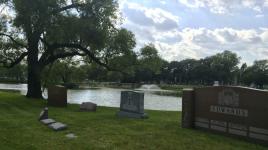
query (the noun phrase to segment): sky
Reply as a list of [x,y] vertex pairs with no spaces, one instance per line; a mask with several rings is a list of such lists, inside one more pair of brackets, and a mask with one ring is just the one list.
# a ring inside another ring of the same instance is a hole
[[137,41],[136,51],[148,43],[154,44],[162,58],[169,61],[178,61],[189,58],[199,59],[219,53],[225,50],[230,50],[241,57],[241,63],[245,62],[251,65],[255,60],[268,59],[268,0],[119,0],[119,7],[123,20],[122,27],[126,28],[134,33]]

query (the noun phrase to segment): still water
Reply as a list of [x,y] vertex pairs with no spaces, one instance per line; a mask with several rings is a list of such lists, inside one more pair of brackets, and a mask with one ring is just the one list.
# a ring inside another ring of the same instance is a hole
[[[67,99],[68,103],[76,104],[80,104],[83,102],[91,102],[95,103],[100,106],[115,107],[120,107],[120,95],[121,91],[123,91],[126,89],[103,88],[98,88],[100,89],[90,89],[72,90],[68,90],[67,96],[68,98]],[[152,92],[156,90],[155,89],[149,90],[151,89],[137,89],[139,90],[145,94],[144,101],[144,105],[145,109],[156,110],[178,111],[181,111],[181,97],[156,95]],[[21,91],[21,94],[25,95],[27,91],[27,84],[0,84],[0,89],[19,90]],[[46,90],[43,94],[45,98],[47,95]]]

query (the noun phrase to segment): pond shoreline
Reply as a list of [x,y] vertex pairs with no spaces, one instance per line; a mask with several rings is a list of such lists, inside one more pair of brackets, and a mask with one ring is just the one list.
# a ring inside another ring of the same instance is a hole
[[[91,102],[95,103],[99,106],[118,107],[120,107],[120,103],[121,91],[129,90],[130,89],[106,88],[108,87],[103,88],[97,87],[99,88],[93,87],[95,88],[81,89],[70,89],[67,91],[68,103],[73,104],[80,104],[84,102]],[[145,93],[144,100],[144,108],[150,110],[176,111],[180,111],[181,109],[181,97],[176,97],[173,95],[169,95],[167,96],[163,94],[162,95],[149,90],[144,90],[143,93]],[[0,89],[9,90],[14,89],[12,90],[19,91],[22,95],[26,95],[27,89],[27,85],[25,84],[0,84]],[[45,89],[43,93],[44,98],[47,98],[47,90]],[[138,89],[134,89],[132,90],[136,90]]]

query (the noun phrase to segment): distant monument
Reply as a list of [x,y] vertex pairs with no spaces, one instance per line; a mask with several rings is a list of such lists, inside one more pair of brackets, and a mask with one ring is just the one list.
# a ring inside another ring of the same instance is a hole
[[139,89],[149,90],[160,89],[161,89],[158,85],[154,84],[146,84],[142,85]]
[[52,86],[48,87],[48,104],[49,106],[62,107],[66,107],[67,105],[67,89],[65,87],[61,86]]
[[219,86],[219,81],[214,81],[213,87],[214,86]]
[[117,116],[121,117],[138,118],[148,118],[148,116],[145,112],[144,114],[144,93],[137,92],[131,91],[122,91],[121,94],[120,110],[117,114]]
[[268,143],[268,122],[267,118],[268,110],[268,91],[242,87],[224,86],[213,86],[211,87],[197,88],[193,89],[183,90],[182,107],[182,127],[187,128],[193,128],[209,130],[220,133],[223,133],[229,135],[242,137],[246,139],[257,141],[263,143]]
[[80,106],[80,111],[84,111],[95,112],[97,108],[97,104],[90,102],[83,102]]

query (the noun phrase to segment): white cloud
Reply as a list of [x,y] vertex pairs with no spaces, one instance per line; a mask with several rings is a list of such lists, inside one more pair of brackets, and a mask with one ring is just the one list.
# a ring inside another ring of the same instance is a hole
[[[170,61],[175,60],[180,60],[188,58],[193,58],[197,59],[216,54],[225,50],[230,50],[236,53],[242,57],[242,62],[246,62],[250,64],[257,59],[268,59],[268,29],[265,28],[256,30],[253,29],[241,30],[229,28],[221,28],[210,30],[211,29],[201,28],[194,29],[192,28],[186,28],[181,31],[176,31],[175,36],[177,38],[174,42],[168,43],[159,38],[161,33],[156,37],[152,37],[153,41],[141,39],[143,40],[139,40],[139,46],[143,46],[143,44],[150,42],[156,45],[159,50],[160,55],[165,59]],[[146,30],[136,35],[139,37],[143,37],[144,33],[148,32],[148,29],[143,29]],[[166,38],[170,36],[168,32],[165,36],[164,33],[162,38]]]
[[188,7],[193,8],[208,8],[212,13],[221,14],[229,14],[236,10],[244,8],[250,9],[258,13],[262,13],[263,9],[266,7],[268,7],[268,0],[178,0],[180,3]]
[[164,5],[166,5],[168,3],[164,0],[160,0],[160,3]]
[[254,17],[258,18],[263,18],[264,16],[264,14],[259,14]]
[[148,8],[136,3],[132,3],[130,2],[124,4],[124,7],[121,7],[121,8],[124,13],[127,20],[132,22],[138,25],[148,26],[153,27],[158,29],[156,30],[161,30],[166,31],[178,28],[179,21],[179,17],[174,15],[171,13],[160,8]]
[[262,32],[260,36],[263,42],[267,42],[268,44],[268,28],[262,28]]
[[[230,27],[209,29],[205,27],[201,28],[189,28],[179,29],[180,18],[164,9],[158,8],[149,8],[137,3],[123,1],[125,2],[123,6],[121,4],[121,9],[126,19],[122,26],[130,30],[135,34],[137,41],[137,49],[141,48],[144,44],[153,43],[159,51],[161,56],[168,61],[177,60],[177,61],[188,58],[193,58],[197,59],[216,54],[225,50],[230,50],[237,53],[241,57],[243,62],[251,63],[257,59],[268,59],[268,28],[236,29]],[[202,7],[209,7],[212,12],[217,13],[228,13],[236,7],[243,7],[238,4],[242,0],[194,0],[190,1],[186,0],[179,0],[189,7],[195,8]],[[242,6],[256,11],[258,14],[258,9],[263,7],[257,7],[261,3],[253,3],[249,0],[244,0]],[[235,4],[233,5],[227,5],[228,4]],[[268,0],[267,1],[267,7],[268,5]]]
[[182,40],[176,43],[167,45],[167,44],[155,41],[155,43],[162,46],[161,53],[163,57],[169,60],[180,60],[183,58],[200,58],[215,54],[224,50],[230,50],[237,53],[240,56],[242,56],[243,60],[248,63],[252,63],[256,59],[268,59],[268,29],[265,28],[256,30],[252,29],[244,30],[240,30],[229,28],[221,28],[210,30],[211,29],[201,28],[195,29],[189,28],[185,28],[179,33],[182,38]]

